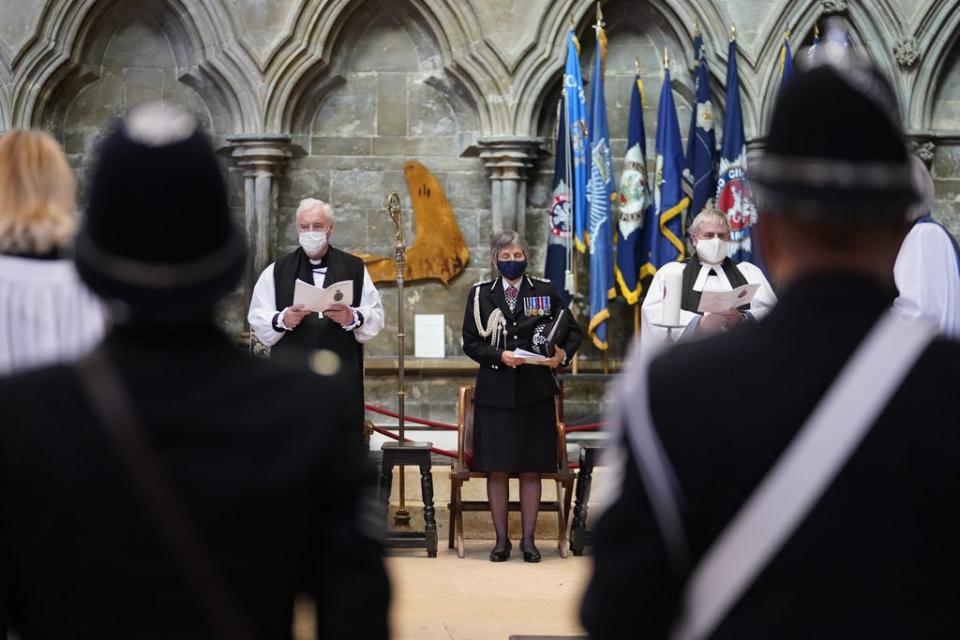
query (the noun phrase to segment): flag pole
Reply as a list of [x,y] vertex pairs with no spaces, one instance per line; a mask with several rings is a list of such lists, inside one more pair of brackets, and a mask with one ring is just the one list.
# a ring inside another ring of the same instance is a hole
[[[573,188],[572,133],[569,129],[568,117],[570,96],[565,83],[565,75],[562,92],[563,106],[563,120],[566,131],[566,141],[564,150],[566,166],[568,202],[570,209],[570,218],[565,242],[567,254],[567,267],[564,286],[571,294],[570,312],[576,318],[576,312],[575,300],[578,287],[577,262],[577,252],[574,248],[573,243],[575,231],[575,206]],[[572,370],[574,374],[578,373],[578,357],[575,353],[572,359]],[[572,11],[568,16],[570,31],[576,31]]]
[[[639,300],[633,305],[633,330],[635,338],[639,335],[640,321],[640,302]],[[635,74],[638,79],[640,76],[640,57],[635,57]],[[643,107],[643,96],[641,91],[641,118],[643,117],[642,113]],[[643,166],[644,175],[646,176],[646,165]],[[639,285],[639,271],[637,275]]]
[[[578,289],[578,263],[577,256],[579,252],[575,250],[576,251],[572,251],[572,264],[574,283],[574,288],[573,295],[571,299],[571,313],[575,321],[577,316],[575,303],[576,293]],[[572,373],[577,374],[579,369],[578,364],[578,354],[575,353],[572,360]]]

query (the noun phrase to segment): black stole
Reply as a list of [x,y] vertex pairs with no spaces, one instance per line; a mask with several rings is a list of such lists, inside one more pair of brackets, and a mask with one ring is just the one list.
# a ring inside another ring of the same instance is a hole
[[[702,265],[697,254],[695,252],[686,262],[683,272],[681,308],[694,313],[699,313],[698,308],[701,297],[701,292],[694,291],[693,287],[700,272]],[[729,258],[725,258],[719,266],[724,272],[732,287],[735,288],[747,284],[747,280],[743,274]],[[751,305],[747,304],[737,308],[742,311],[749,310]]]
[[[336,353],[340,358],[344,373],[356,376],[362,399],[363,346],[355,340],[352,331],[345,331],[339,324],[313,313],[303,319],[296,329],[287,332],[279,342],[271,348],[271,357],[294,357],[298,358],[319,348],[328,349]],[[278,259],[275,264],[274,273],[276,308],[280,311],[293,304],[295,283],[297,278],[313,285],[313,266],[303,250],[299,246],[296,250]],[[348,279],[353,283],[353,308],[360,305],[364,276],[364,266],[361,259],[329,246],[326,256],[327,272],[322,286],[327,286]]]

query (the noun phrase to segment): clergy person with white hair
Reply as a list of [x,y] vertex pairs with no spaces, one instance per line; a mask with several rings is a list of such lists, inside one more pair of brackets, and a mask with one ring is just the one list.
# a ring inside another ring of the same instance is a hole
[[[361,400],[363,396],[363,344],[377,335],[384,326],[384,313],[380,295],[361,259],[329,245],[335,228],[333,207],[319,200],[310,198],[300,202],[297,213],[299,247],[268,266],[259,277],[254,289],[248,315],[251,330],[259,340],[271,350],[271,357],[299,357],[319,349],[335,353],[344,374],[355,376]],[[351,305],[333,304],[320,315],[294,303],[295,284],[298,279],[322,288],[344,281],[351,281],[353,285],[353,301]]]
[[[761,269],[748,262],[735,263],[728,257],[729,225],[725,214],[707,206],[694,219],[689,232],[696,252],[684,262],[670,262],[657,270],[641,308],[641,349],[652,354],[658,348],[695,336],[727,331],[746,321],[760,319],[776,304],[777,298]],[[703,291],[729,291],[746,284],[758,284],[759,288],[748,305],[720,313],[702,313],[697,311]],[[677,323],[664,322],[665,296],[668,287],[678,287],[680,307]]]

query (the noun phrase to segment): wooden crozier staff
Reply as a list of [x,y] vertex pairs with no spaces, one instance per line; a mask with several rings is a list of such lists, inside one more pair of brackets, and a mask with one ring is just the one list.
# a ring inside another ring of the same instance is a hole
[[[397,394],[398,402],[398,424],[399,446],[405,446],[405,399],[404,376],[405,361],[404,304],[405,247],[401,215],[401,206],[399,194],[395,191],[391,191],[387,198],[387,211],[396,228],[396,237],[394,247],[394,258],[396,270],[398,322],[398,390]],[[405,505],[405,479],[404,466],[399,466],[399,507],[395,514],[395,524],[402,525],[409,524],[411,517]]]

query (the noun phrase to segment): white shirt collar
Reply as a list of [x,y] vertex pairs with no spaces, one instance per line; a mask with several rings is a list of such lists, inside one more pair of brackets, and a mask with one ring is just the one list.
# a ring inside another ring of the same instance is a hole
[[733,289],[723,269],[721,264],[716,265],[702,264],[700,271],[693,286],[693,291],[702,292],[707,281],[710,270],[713,269],[718,279],[722,289],[729,290]]
[[501,277],[504,291],[506,291],[509,286],[513,286],[519,291],[523,280],[523,276],[522,276],[514,281],[509,280],[504,276]]

